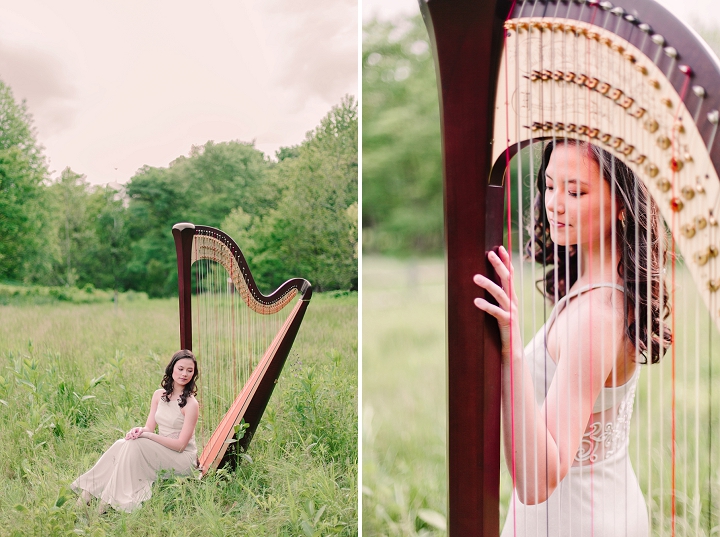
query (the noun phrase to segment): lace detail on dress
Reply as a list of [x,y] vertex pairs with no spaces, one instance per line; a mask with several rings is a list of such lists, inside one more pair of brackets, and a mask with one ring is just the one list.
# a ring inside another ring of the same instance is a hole
[[635,379],[620,403],[614,420],[607,423],[600,421],[594,421],[586,430],[583,436],[577,453],[574,461],[578,463],[588,462],[592,463],[609,458],[628,445],[631,419],[637,383]]

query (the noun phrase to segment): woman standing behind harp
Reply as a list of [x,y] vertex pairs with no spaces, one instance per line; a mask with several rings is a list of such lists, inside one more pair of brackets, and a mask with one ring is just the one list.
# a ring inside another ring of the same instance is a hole
[[556,304],[546,323],[523,350],[517,298],[513,283],[513,269],[508,252],[501,247],[498,255],[491,251],[488,257],[499,278],[501,286],[478,274],[473,278],[498,304],[476,297],[474,305],[498,319],[502,344],[502,420],[505,457],[515,488],[502,535],[541,535],[648,536],[648,517],[646,504],[628,457],[629,427],[640,363],[657,363],[671,342],[671,332],[661,321],[669,314],[668,294],[662,279],[665,238],[657,207],[645,188],[628,167],[597,146],[566,139],[547,145],[537,180],[534,222],[526,252],[541,263],[555,265],[542,279],[544,297]]

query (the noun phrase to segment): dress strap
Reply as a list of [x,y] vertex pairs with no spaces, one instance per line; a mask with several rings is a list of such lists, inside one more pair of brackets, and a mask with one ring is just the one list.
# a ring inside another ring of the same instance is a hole
[[546,324],[546,333],[549,331],[556,318],[571,298],[600,287],[611,287],[619,291],[624,293],[624,287],[618,284],[609,282],[600,282],[602,283],[588,284],[570,293],[559,300],[552,312]]

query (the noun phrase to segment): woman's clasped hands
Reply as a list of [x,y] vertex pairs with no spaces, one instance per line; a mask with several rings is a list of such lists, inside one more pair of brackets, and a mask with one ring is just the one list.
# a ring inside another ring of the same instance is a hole
[[144,431],[144,427],[135,427],[129,431],[125,436],[125,440],[133,440],[141,437],[141,436]]

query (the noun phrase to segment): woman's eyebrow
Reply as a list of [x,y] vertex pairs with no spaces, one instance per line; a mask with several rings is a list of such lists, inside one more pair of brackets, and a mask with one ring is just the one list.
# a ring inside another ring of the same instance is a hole
[[[577,185],[585,186],[589,186],[587,182],[576,179],[569,179],[565,181],[567,182],[565,183],[573,183]],[[547,180],[555,181],[555,179],[546,173],[545,175]]]

